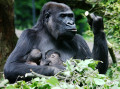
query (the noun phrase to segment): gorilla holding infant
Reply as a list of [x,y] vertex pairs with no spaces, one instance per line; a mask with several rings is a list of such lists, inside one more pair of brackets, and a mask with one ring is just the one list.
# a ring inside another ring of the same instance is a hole
[[[27,60],[26,55],[28,55],[32,50],[33,49],[39,49],[42,54],[41,59],[42,60],[46,59],[45,58],[45,54],[48,50],[55,49],[60,55],[60,59],[64,62],[72,57],[76,59],[80,59],[83,60],[93,58],[94,60],[98,60],[103,61],[103,63],[99,63],[97,67],[100,73],[105,74],[108,67],[108,50],[105,35],[104,31],[103,33],[104,28],[103,24],[103,20],[101,17],[97,16],[92,17],[92,25],[94,36],[94,45],[93,50],[91,53],[87,44],[83,38],[78,34],[76,34],[77,30],[76,31],[75,19],[74,14],[70,8],[70,7],[62,3],[50,2],[49,2],[44,5],[40,14],[40,16],[35,26],[33,26],[33,28],[25,30],[24,30],[19,39],[15,48],[8,58],[4,67],[4,70],[5,78],[9,80],[10,83],[14,83],[16,80],[20,80],[21,79],[17,77],[20,76],[25,76],[26,73],[30,73],[30,69],[31,69],[35,72],[43,75],[50,76],[55,74],[61,70],[63,70],[64,69],[62,65],[32,65],[28,63],[26,63]],[[26,80],[27,80],[27,78],[23,78]]]
[[34,49],[27,55],[26,55],[24,59],[28,59],[26,61],[27,64],[36,65],[48,65],[52,66],[57,65],[63,65],[63,63],[61,59],[60,55],[57,51],[52,49],[47,51],[45,54],[45,59],[41,59],[42,55],[43,54],[39,51],[41,50],[35,49]]

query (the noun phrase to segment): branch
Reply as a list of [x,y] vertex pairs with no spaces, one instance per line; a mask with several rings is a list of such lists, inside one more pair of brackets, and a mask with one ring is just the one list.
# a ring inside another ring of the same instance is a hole
[[108,41],[107,40],[108,49],[113,62],[113,63],[117,63],[117,61],[114,53],[112,44]]
[[48,77],[34,72],[32,69],[30,69],[31,73],[27,73],[26,72],[25,77],[37,77],[44,78],[42,77],[47,78],[48,78]]

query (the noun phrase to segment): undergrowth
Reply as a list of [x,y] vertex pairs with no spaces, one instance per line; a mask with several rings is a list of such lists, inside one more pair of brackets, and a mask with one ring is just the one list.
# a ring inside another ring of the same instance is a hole
[[[6,83],[2,83],[9,80],[4,80],[0,85],[4,85],[0,87],[2,88],[9,89],[116,89],[120,88],[120,76],[119,78],[120,70],[120,64],[114,65],[110,68],[108,70],[106,74],[107,75],[101,74],[100,75],[97,69],[96,68],[97,63],[98,65],[98,61],[94,61],[93,59],[88,59],[84,61],[82,60],[69,59],[66,63],[63,64],[66,66],[66,70],[60,72],[54,76],[45,76],[38,74],[36,75],[40,75],[28,82],[23,81],[19,81],[13,84]],[[37,74],[33,72],[32,72],[33,75]]]

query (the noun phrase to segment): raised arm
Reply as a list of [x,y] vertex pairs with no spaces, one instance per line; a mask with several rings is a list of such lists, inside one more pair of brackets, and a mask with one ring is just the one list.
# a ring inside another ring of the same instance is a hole
[[92,53],[94,61],[95,60],[99,60],[103,62],[104,63],[99,63],[97,67],[99,71],[99,73],[103,73],[102,74],[106,73],[108,66],[108,49],[107,45],[106,38],[104,31],[104,26],[102,17],[98,16],[96,16],[93,14],[90,15],[92,19],[92,25],[94,36],[94,44]]

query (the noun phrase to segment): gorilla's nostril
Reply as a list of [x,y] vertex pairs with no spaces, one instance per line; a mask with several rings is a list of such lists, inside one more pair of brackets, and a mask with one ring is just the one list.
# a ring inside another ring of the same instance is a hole
[[74,22],[68,22],[67,25],[74,25]]

